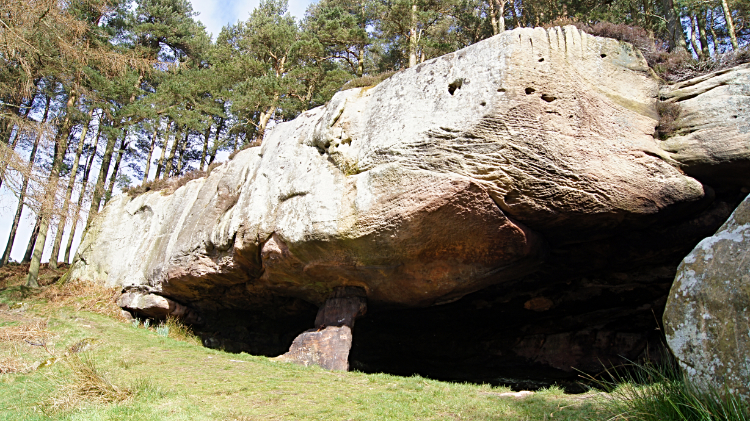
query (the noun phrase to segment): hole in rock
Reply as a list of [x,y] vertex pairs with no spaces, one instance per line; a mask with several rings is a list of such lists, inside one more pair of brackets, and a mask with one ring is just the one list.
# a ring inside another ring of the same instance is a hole
[[507,91],[503,88],[499,88],[498,87],[497,92],[505,92]]
[[463,86],[464,80],[463,78],[458,78],[448,85],[448,92],[452,95],[454,95],[455,91]]
[[481,101],[480,104],[482,106],[486,106],[486,102],[485,101]]
[[537,61],[540,62],[544,62],[545,59],[543,58],[541,58]]
[[525,87],[525,92],[528,96],[536,91],[535,89],[531,87],[527,87],[526,89]]
[[547,102],[552,102],[557,99],[556,98],[556,97],[546,94],[542,94],[541,99]]
[[602,58],[606,58],[607,56],[607,55],[603,53],[599,56]]

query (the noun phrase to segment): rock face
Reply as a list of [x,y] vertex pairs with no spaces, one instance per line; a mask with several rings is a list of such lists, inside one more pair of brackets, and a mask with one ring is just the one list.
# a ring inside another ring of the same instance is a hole
[[742,184],[747,186],[750,169],[750,144],[747,140],[750,133],[750,63],[740,66],[686,81],[664,89],[661,96],[668,102],[678,104],[681,110],[680,116],[675,123],[675,131],[676,135],[661,143],[661,147],[670,152],[670,156],[679,162],[682,169],[688,174],[716,186]]
[[685,372],[700,386],[721,393],[727,391],[746,400],[750,399],[750,322],[747,315],[750,304],[750,197],[747,197],[714,236],[704,239],[681,263],[674,283],[670,291],[664,316],[664,325],[668,343]]
[[[671,96],[677,104],[698,104],[703,96],[725,91],[707,88],[687,95],[662,90],[640,53],[624,42],[590,36],[573,27],[513,30],[398,73],[376,86],[340,92],[329,102],[271,130],[260,147],[248,148],[205,178],[191,181],[171,195],[115,196],[91,226],[72,267],[72,277],[131,288],[142,287],[206,315],[211,341],[230,349],[279,355],[295,335],[311,327],[317,310],[341,286],[365,290],[369,311],[356,328],[366,334],[351,345],[358,369],[382,371],[396,358],[405,370],[446,377],[469,370],[457,363],[446,366],[442,349],[452,349],[451,360],[468,362],[490,377],[521,362],[573,374],[573,367],[594,370],[604,361],[636,358],[645,348],[654,327],[654,313],[660,314],[677,263],[700,239],[715,231],[737,203],[738,188],[750,185],[747,175],[718,192],[680,169],[700,158],[700,149],[662,148],[666,143],[653,138],[659,118],[657,98]],[[710,102],[709,111],[718,115],[728,102],[744,108],[739,87]],[[704,125],[708,133],[718,133],[729,120]],[[740,70],[718,76],[745,83]],[[677,123],[691,128],[691,114],[686,111]],[[750,141],[750,135],[739,130],[733,141]],[[744,155],[732,155],[725,160],[741,164]],[[707,77],[701,84],[728,86]],[[447,367],[450,372],[435,373],[435,367]],[[229,318],[238,331],[226,330]]]

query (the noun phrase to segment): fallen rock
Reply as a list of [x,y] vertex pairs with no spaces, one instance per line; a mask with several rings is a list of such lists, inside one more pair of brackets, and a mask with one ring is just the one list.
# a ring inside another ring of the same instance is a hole
[[328,326],[321,330],[310,330],[303,333],[294,340],[288,352],[276,358],[277,361],[297,363],[306,366],[317,365],[328,370],[345,371],[349,369],[348,357],[352,342],[352,336],[351,329],[347,326],[336,327]]
[[750,399],[750,322],[747,315],[750,304],[750,197],[747,197],[714,236],[704,239],[695,248],[680,264],[675,281],[670,291],[664,315],[664,324],[667,342],[685,373],[699,387],[722,394],[726,392],[746,400]]
[[326,369],[346,371],[349,366],[348,357],[352,343],[352,336],[351,331],[357,318],[362,316],[367,312],[366,295],[364,289],[357,287],[338,287],[320,308],[316,317],[315,323],[317,330],[309,330],[299,335],[293,342],[288,352],[278,358],[281,361],[289,361],[304,365],[317,364]]
[[125,292],[118,298],[117,303],[123,310],[123,316],[132,319],[132,314],[134,313],[139,316],[149,318],[164,319],[168,316],[172,316],[177,317],[189,323],[200,323],[200,316],[191,309],[168,298],[155,294],[136,291],[137,292]]

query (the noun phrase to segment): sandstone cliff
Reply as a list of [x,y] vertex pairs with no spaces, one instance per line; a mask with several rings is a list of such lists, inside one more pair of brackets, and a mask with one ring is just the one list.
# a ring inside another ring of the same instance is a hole
[[[365,291],[371,310],[354,332],[353,356],[363,370],[390,364],[394,371],[435,372],[446,360],[441,347],[488,373],[522,363],[569,373],[573,367],[596,371],[601,362],[639,356],[650,339],[678,262],[700,239],[714,232],[738,202],[739,189],[749,186],[748,159],[747,66],[662,90],[640,53],[626,43],[590,36],[574,28],[516,29],[398,73],[377,86],[340,92],[324,107],[310,110],[268,133],[261,147],[246,149],[206,178],[191,181],[171,195],[149,193],[135,198],[124,195],[113,198],[94,223],[80,246],[71,276],[124,287],[127,291],[162,295],[207,316],[227,311],[250,312],[238,318],[255,321],[206,343],[270,354],[286,347],[337,287],[358,287]],[[659,119],[656,104],[660,98],[686,108],[676,125],[678,136],[662,141],[653,137]],[[440,326],[445,336],[419,339]],[[414,345],[403,352],[396,344]],[[397,362],[386,356],[401,352]]]

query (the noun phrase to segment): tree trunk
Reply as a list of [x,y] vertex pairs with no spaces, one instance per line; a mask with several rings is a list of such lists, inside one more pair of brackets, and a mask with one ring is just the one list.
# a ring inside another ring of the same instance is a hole
[[[8,241],[0,263],[0,267],[1,267],[8,263],[23,210],[26,192],[28,187],[29,177],[24,177],[21,191],[19,195],[19,200],[16,213],[12,225]],[[41,136],[36,136],[29,158],[29,172],[33,171],[34,162]],[[47,106],[42,121],[46,120],[49,108],[49,99],[48,97]],[[38,222],[35,227],[36,232],[38,232]],[[35,241],[34,234],[32,237]],[[28,253],[30,257],[30,251]]]
[[706,29],[706,10],[704,9],[697,12],[696,15],[697,24],[698,26],[699,38],[701,45],[702,53],[703,57],[708,58],[711,56],[709,49],[709,45],[708,40]]
[[93,105],[88,115],[88,120],[84,123],[76,151],[76,154],[70,174],[59,222],[55,238],[53,243],[53,247],[49,262],[49,267],[53,269],[57,269],[59,254],[65,227],[67,223],[67,216],[69,209],[72,193],[75,183],[82,152],[85,144],[85,140],[89,126],[94,110]]
[[516,10],[515,0],[511,0],[511,5],[510,3],[511,9],[511,14],[513,18],[514,25],[514,29],[519,27],[519,20],[517,15]]
[[504,18],[506,2],[508,0],[500,0],[499,3],[498,17],[498,21],[497,23],[498,25],[497,32],[500,33],[504,32],[506,30],[505,23],[505,18]]
[[220,118],[213,144],[210,149],[210,154],[207,165],[209,167],[213,163],[220,144],[220,134],[224,127],[224,119]]
[[496,0],[489,0],[488,5],[489,5],[490,19],[492,30],[493,36],[498,34],[497,16],[496,3],[495,5]]
[[417,49],[418,45],[417,32],[417,6],[414,2],[411,7],[411,21],[409,37],[409,68],[414,67],[417,63]]
[[670,42],[670,51],[677,53],[688,51],[682,27],[680,23],[679,16],[675,11],[673,0],[661,0],[664,11],[667,24],[667,27],[671,37]]
[[276,93],[273,100],[272,105],[268,107],[266,111],[261,113],[258,126],[258,132],[256,138],[256,145],[261,145],[268,123],[276,110],[276,104],[278,103],[279,95],[280,94]]
[[199,169],[204,172],[204,168],[206,161],[207,156],[208,148],[210,141],[210,137],[212,125],[211,123],[206,130],[204,137],[204,142],[200,160],[200,165]]
[[734,25],[730,10],[728,5],[727,0],[721,0],[722,7],[725,17],[726,25],[730,38],[733,49],[736,50],[739,48],[737,39]]
[[358,47],[358,63],[356,73],[358,78],[363,76],[364,68],[364,61],[365,45],[363,44]]
[[173,166],[177,148],[182,135],[181,132],[176,132],[171,148],[169,155],[166,162],[164,173],[164,179],[171,177],[172,175]]
[[[14,242],[23,208],[29,180],[28,177],[24,177],[21,192],[20,191],[18,206],[10,232],[9,239],[2,257],[0,261],[0,267],[8,263]],[[30,261],[31,254],[36,237],[34,233],[38,233],[39,224],[39,220],[37,219],[31,239],[24,257],[21,261],[26,262]],[[41,135],[37,134],[29,158],[29,173],[32,171],[39,143],[41,139]],[[47,96],[45,105],[45,109],[42,117],[41,122],[46,122],[49,115],[51,100],[51,96]]]
[[31,235],[23,258],[21,263],[30,263],[33,251],[38,235],[40,229],[41,217],[37,216],[35,219],[35,224]]
[[184,152],[188,145],[189,136],[190,130],[187,128],[186,133],[184,140],[180,142],[179,147],[179,154],[177,160],[177,164],[176,175],[178,176],[182,174],[184,154]]
[[70,134],[72,122],[70,117],[70,113],[76,102],[76,92],[72,90],[69,95],[66,107],[66,115],[56,141],[55,146],[55,152],[49,178],[45,191],[44,199],[39,212],[41,219],[38,238],[35,243],[30,263],[26,285],[29,287],[38,287],[37,279],[42,256],[46,241],[51,211],[54,206],[55,197],[58,186],[59,178],[67,148],[68,137]]
[[[13,135],[12,139],[9,140],[10,149],[14,150],[15,149],[20,138],[20,130],[17,129]],[[24,110],[22,116],[23,119],[26,120],[34,102],[35,97],[34,95],[28,105]]]
[[[41,219],[39,215],[35,219],[35,224],[23,258],[22,257],[21,263],[27,263],[31,261],[31,256],[33,252],[33,248],[37,238],[39,231],[40,227]],[[45,122],[48,120],[51,101],[51,96],[47,96],[45,107],[45,111],[43,117],[40,121]],[[41,139],[41,135],[37,134],[35,141],[35,145],[38,145],[38,143]],[[31,165],[33,165],[33,161],[30,161]]]
[[105,181],[108,174],[113,152],[117,138],[116,136],[109,136],[108,138],[107,145],[102,160],[94,190],[85,228],[84,233],[88,230],[94,217],[98,214],[101,200],[103,194]]
[[694,52],[699,59],[703,58],[702,50],[698,44],[695,34],[696,32],[696,23],[695,16],[690,15],[690,19],[691,27],[690,34],[690,38],[691,46]]
[[106,192],[104,198],[104,205],[106,205],[111,198],[113,193],[114,186],[118,175],[120,164],[123,156],[128,145],[127,138],[128,134],[128,130],[124,130],[123,137],[115,159],[115,164],[107,186]]
[[145,166],[144,174],[141,185],[144,185],[148,180],[150,169],[151,161],[156,142],[158,138],[158,121],[154,127],[154,131],[152,136],[152,140],[150,146],[146,161]]
[[[10,154],[10,151],[15,150],[18,140],[20,137],[20,127],[17,127],[14,135],[11,122],[7,120],[6,126],[10,127],[8,134],[7,142],[5,143],[9,144],[9,149],[8,153]],[[1,160],[2,162],[0,169],[0,186],[1,188],[5,178],[5,173],[11,156],[6,156]],[[29,105],[24,111],[23,115],[23,119],[27,118],[35,97],[32,98]]]
[[160,157],[158,162],[157,167],[156,173],[154,179],[155,180],[159,179],[162,175],[164,167],[164,162],[169,138],[170,134],[170,129],[169,131],[170,124],[167,125],[167,130],[165,134],[165,138],[162,144]]
[[91,153],[88,159],[86,165],[81,183],[82,187],[77,200],[76,210],[74,214],[73,222],[65,251],[64,261],[69,264],[72,263],[70,259],[70,255],[75,234],[80,216],[80,212],[88,186],[88,182],[91,169],[92,168],[101,133],[101,122],[102,117],[100,115],[97,134],[93,143]]

